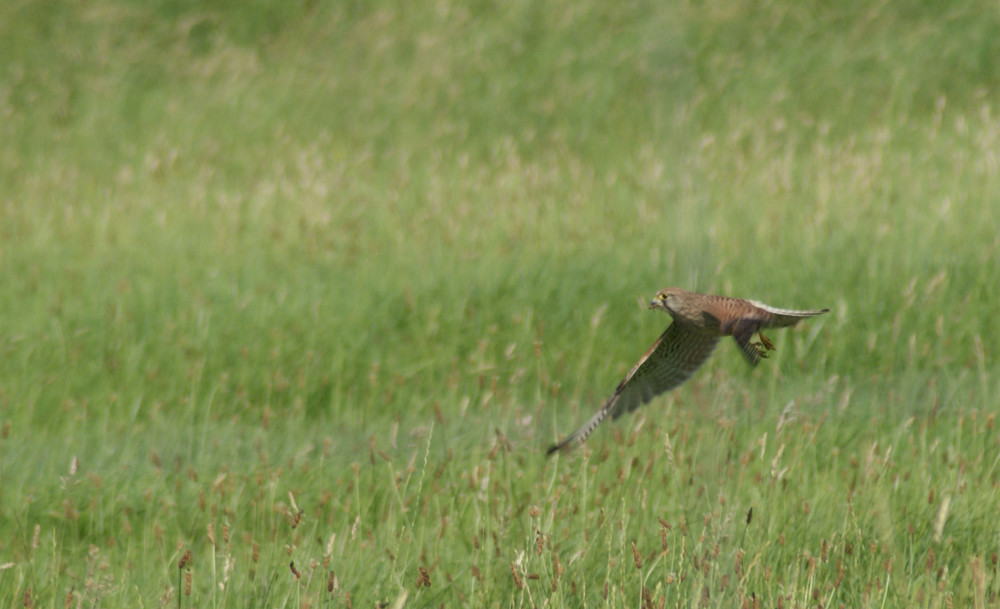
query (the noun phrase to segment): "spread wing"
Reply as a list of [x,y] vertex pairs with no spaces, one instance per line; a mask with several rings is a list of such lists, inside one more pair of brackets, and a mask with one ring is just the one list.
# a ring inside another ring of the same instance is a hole
[[616,389],[614,393],[588,422],[548,450],[548,455],[573,444],[584,442],[604,419],[609,415],[614,419],[627,412],[631,412],[660,394],[681,384],[701,366],[711,353],[718,341],[718,337],[702,333],[692,326],[674,321],[630,371]]

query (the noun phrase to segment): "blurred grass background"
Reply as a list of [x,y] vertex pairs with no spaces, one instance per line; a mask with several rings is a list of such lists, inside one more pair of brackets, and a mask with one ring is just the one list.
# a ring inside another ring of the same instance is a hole
[[[776,578],[743,579],[737,592],[712,579],[719,607],[762,599],[804,606],[815,601],[797,573],[804,548],[836,543],[843,503],[829,503],[858,462],[923,473],[916,491],[899,494],[897,477],[872,475],[874,512],[850,531],[880,539],[890,558],[835,586],[833,564],[822,598],[854,607],[890,598],[898,605],[995,601],[1000,9],[988,2],[126,2],[11,1],[0,7],[0,587],[52,607],[66,596],[110,604],[351,604],[399,600],[404,592],[422,605],[465,601],[478,606],[540,603],[517,584],[511,542],[569,528],[564,544],[585,548],[580,531],[599,529],[617,516],[651,474],[632,481],[622,473],[652,454],[648,471],[688,470],[688,479],[757,451],[763,478],[780,483],[775,440],[788,413],[807,431],[786,441],[799,467],[794,500],[765,492],[760,481],[717,470],[701,491],[741,496],[722,511],[730,525],[751,506],[773,512],[762,538],[805,502],[831,506],[813,530],[782,536],[782,553],[757,555],[789,571]],[[688,385],[633,418],[603,430],[592,441],[597,461],[543,461],[539,451],[595,408],[668,322],[634,305],[667,285],[754,298],[782,307],[832,307],[831,315],[777,336],[778,353],[754,373],[724,347]],[[618,570],[657,517],[705,507],[679,482],[650,482],[656,510],[620,518],[598,551],[580,552],[571,591],[549,561],[552,605],[696,603],[702,587],[664,584],[689,564],[675,551],[676,565],[655,586],[649,570],[640,585]],[[289,581],[285,560],[303,546],[282,516],[290,491],[312,499],[307,509],[315,537],[333,540],[320,554],[345,581],[325,594],[320,573],[311,587]],[[205,540],[205,520],[240,532],[243,545],[230,553],[244,579],[198,578],[189,597],[174,568],[186,547],[200,556],[223,545]],[[481,469],[502,460],[507,487],[481,499],[504,523],[497,531],[466,512],[454,516]],[[477,579],[463,565],[414,589],[416,563],[467,565],[472,537],[493,545]],[[941,477],[958,476],[944,512],[965,523],[949,544],[931,533],[942,502]],[[929,514],[919,542],[884,545],[908,529],[885,512],[912,514],[919,504]],[[610,513],[585,509],[563,521],[555,516],[568,502],[602,505],[601,493],[615,492]],[[441,510],[423,483],[429,470],[451,481]],[[432,519],[426,532],[405,514],[413,501],[458,527]],[[401,529],[423,541],[425,555],[400,561]],[[266,567],[242,571],[263,545]],[[86,569],[115,574],[106,591]],[[942,576],[933,551],[959,576]],[[359,526],[371,547],[352,547]]]

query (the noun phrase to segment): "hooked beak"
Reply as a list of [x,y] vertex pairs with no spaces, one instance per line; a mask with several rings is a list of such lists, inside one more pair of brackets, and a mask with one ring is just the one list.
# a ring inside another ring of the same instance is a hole
[[662,302],[657,299],[653,299],[649,304],[649,309],[652,309],[663,308]]

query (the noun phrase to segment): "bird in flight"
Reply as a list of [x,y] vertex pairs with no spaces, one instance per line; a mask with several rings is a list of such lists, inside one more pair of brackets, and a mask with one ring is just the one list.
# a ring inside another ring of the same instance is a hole
[[[550,447],[547,455],[584,442],[604,419],[610,415],[614,419],[641,406],[660,394],[676,387],[685,381],[707,360],[720,338],[732,336],[749,364],[755,366],[775,348],[761,330],[792,326],[803,319],[826,313],[830,309],[800,310],[780,309],[756,301],[690,292],[673,287],[660,290],[648,307],[652,309],[661,309],[672,317],[673,322],[627,374],[610,397],[589,421],[560,442]],[[750,342],[755,332],[759,338],[759,342]]]

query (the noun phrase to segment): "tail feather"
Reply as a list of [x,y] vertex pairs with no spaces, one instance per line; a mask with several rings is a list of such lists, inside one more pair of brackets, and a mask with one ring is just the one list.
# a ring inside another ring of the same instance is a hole
[[815,316],[829,312],[829,308],[806,310],[798,310],[777,308],[757,301],[748,301],[753,305],[776,316],[776,321],[766,325],[773,327],[779,327],[793,325],[803,319]]
[[757,307],[774,314],[779,315],[803,318],[807,318],[829,312],[829,308],[816,309],[810,310],[798,310],[777,308],[760,302],[751,300],[750,303]]

